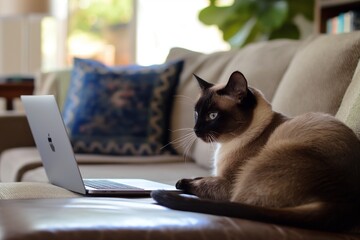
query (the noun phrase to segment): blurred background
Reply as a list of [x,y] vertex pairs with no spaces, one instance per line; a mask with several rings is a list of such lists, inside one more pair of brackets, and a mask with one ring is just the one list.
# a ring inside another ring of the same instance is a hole
[[[242,25],[243,20],[235,19],[235,24],[228,21],[236,15],[240,11],[247,11],[250,15],[252,10],[247,4],[254,1],[247,1],[221,0],[215,1],[199,0],[45,0],[0,0],[0,75],[17,74],[31,74],[40,70],[44,71],[67,67],[71,66],[73,57],[94,58],[107,64],[114,65],[134,63],[146,65],[159,63],[163,62],[170,48],[175,47],[182,47],[201,52],[210,52],[230,49],[232,44],[239,48],[243,43],[237,43],[247,37],[244,31],[231,39],[228,34],[242,27],[249,29],[250,25],[258,24],[253,19]],[[264,13],[268,9],[266,24],[271,25],[279,24],[284,18],[287,1],[269,1],[259,0]],[[305,37],[312,32],[312,23],[313,1],[302,0],[301,13],[306,12],[306,4],[310,12],[306,18],[299,13],[296,17],[300,27],[301,35],[294,38]],[[251,35],[247,41],[264,40],[270,37],[264,35],[256,39]],[[287,29],[294,27],[288,24]],[[275,15],[272,20],[270,14]]]
[[[149,65],[163,63],[170,49],[174,47],[180,47],[204,53],[228,50],[232,48],[240,48],[250,43],[280,38],[288,38],[299,39],[308,37],[313,31],[314,0],[154,0],[0,0],[0,91],[1,97],[6,97],[11,91],[32,92],[34,86],[25,82],[32,81],[37,73],[71,68],[74,57],[95,59],[109,65],[119,65],[134,64]],[[10,99],[5,109],[12,109]],[[22,85],[12,86],[12,82],[21,82]],[[12,98],[16,93],[7,98]]]

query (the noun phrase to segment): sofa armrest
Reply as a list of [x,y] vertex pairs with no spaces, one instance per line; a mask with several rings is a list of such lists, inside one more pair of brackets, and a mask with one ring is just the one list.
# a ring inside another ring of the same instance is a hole
[[31,131],[29,127],[28,122],[24,114],[16,113],[9,113],[5,112],[0,114],[0,155],[4,150],[16,147],[35,146]]

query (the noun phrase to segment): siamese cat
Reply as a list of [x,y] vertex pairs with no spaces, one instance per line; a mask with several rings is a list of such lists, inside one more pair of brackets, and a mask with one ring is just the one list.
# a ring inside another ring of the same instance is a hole
[[273,111],[269,102],[265,100],[261,92],[248,86],[247,81],[242,73],[235,71],[230,77],[226,85],[213,85],[195,75],[201,89],[201,94],[195,106],[195,120],[194,133],[205,142],[217,142],[217,147],[214,157],[214,176],[179,180],[175,186],[185,193],[196,195],[198,198],[178,193],[172,193],[160,190],[152,192],[152,196],[159,204],[173,209],[198,212],[246,219],[306,228],[333,231],[343,231],[351,229],[360,218],[360,141],[352,130],[340,121],[329,115],[321,113],[308,113],[292,118]]

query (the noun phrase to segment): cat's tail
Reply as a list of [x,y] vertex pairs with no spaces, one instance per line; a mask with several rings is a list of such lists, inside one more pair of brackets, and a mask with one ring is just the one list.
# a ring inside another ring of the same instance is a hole
[[159,204],[172,209],[178,210],[195,212],[223,216],[239,218],[276,224],[298,227],[312,229],[331,231],[345,231],[352,227],[359,212],[359,208],[353,204],[336,204],[320,202],[316,202],[295,207],[277,209],[273,208],[267,208],[232,202],[219,201],[199,199],[195,197],[162,190],[158,190],[151,193],[152,198],[158,202]]

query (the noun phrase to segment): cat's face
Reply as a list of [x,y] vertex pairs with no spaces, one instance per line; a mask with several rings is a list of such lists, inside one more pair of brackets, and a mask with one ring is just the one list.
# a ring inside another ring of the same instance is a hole
[[197,136],[206,142],[223,142],[233,138],[245,131],[252,121],[253,110],[256,105],[256,100],[254,96],[247,86],[247,82],[244,76],[239,72],[234,72],[230,77],[228,83],[224,86],[213,85],[196,76],[201,89],[201,95],[195,106],[195,122],[194,131]]

